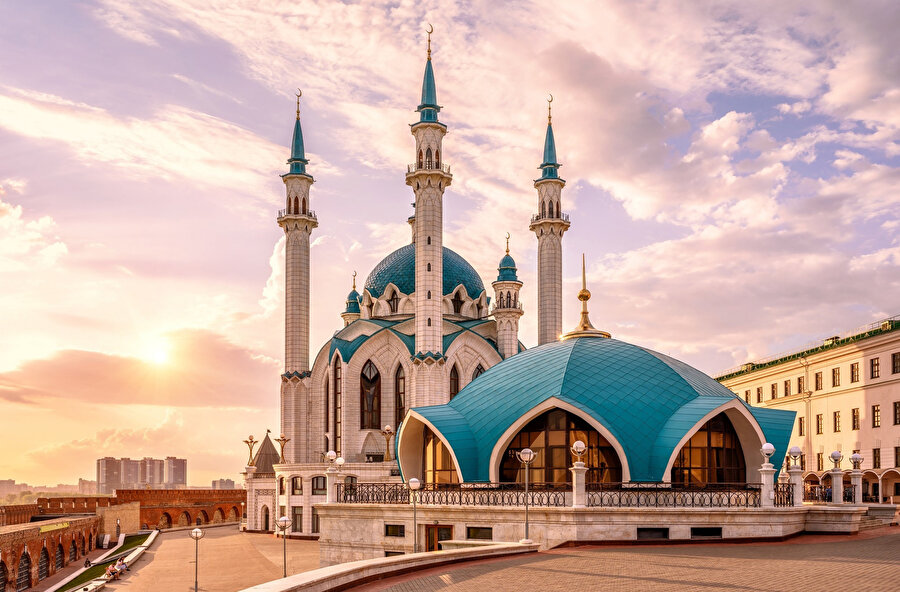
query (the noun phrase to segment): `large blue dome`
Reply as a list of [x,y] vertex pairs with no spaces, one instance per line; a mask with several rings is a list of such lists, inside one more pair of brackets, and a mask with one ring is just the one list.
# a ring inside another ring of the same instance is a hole
[[[389,283],[393,283],[403,294],[412,294],[415,290],[415,244],[409,244],[391,253],[376,265],[366,280],[365,287],[373,297],[380,297]],[[476,298],[484,291],[484,286],[480,277],[474,268],[458,254],[447,247],[443,247],[443,295],[451,295],[458,285],[464,286],[469,297]]]

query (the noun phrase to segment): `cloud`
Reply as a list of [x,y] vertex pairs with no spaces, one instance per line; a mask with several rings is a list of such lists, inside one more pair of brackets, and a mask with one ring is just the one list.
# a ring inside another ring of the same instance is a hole
[[0,182],[0,275],[19,271],[45,269],[53,266],[68,252],[67,245],[54,236],[55,222],[51,217],[46,216],[33,220],[24,219],[22,206],[6,202],[2,199],[10,190],[21,194],[26,186],[26,181],[19,179],[7,179]]

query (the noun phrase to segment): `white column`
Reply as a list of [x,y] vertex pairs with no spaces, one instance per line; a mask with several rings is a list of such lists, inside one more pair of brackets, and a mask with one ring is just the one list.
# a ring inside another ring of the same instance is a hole
[[792,464],[788,470],[790,477],[790,481],[793,486],[793,506],[802,506],[803,502],[803,489],[802,470],[798,464]]
[[856,468],[851,471],[851,485],[853,488],[853,503],[856,505],[862,505],[862,470]]
[[831,503],[836,504],[843,504],[843,471],[839,468],[830,470],[832,490],[832,494]]
[[326,503],[334,503],[337,501],[336,496],[336,488],[338,473],[336,469],[332,466],[331,466],[325,470],[326,476]]
[[761,490],[761,498],[760,503],[761,507],[774,507],[774,479],[775,469],[773,464],[769,462],[765,462],[761,466],[759,470],[762,485]]
[[585,477],[587,469],[584,462],[576,461],[570,469],[572,473],[572,483],[573,487],[572,508],[585,508],[587,503]]

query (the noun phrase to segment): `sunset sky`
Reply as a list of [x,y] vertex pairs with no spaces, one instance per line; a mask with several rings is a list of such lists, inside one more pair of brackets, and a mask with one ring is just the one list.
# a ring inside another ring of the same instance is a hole
[[410,124],[420,97],[427,23],[434,24],[433,57],[442,121],[449,126],[444,158],[455,175],[444,201],[445,244],[469,260],[489,285],[503,252],[506,231],[524,283],[520,339],[529,347],[536,345],[536,239],[528,230],[546,123],[546,94],[553,93],[553,122],[571,228],[564,238],[564,328],[577,323],[581,252],[587,256],[592,322],[615,337],[668,353],[711,374],[900,313],[900,2],[851,2],[549,2],[474,0],[459,3],[399,0],[394,2],[201,0],[0,0],[0,431],[4,438],[0,477],[42,485],[94,477],[97,457],[186,456],[190,485],[237,476],[247,456],[241,439],[279,431],[277,404],[283,342],[283,242],[274,216],[282,205],[296,88],[303,88],[301,114],[319,226],[312,236],[312,352],[336,330],[354,269],[362,280],[384,255],[408,242],[412,192],[404,183],[405,165],[414,160]]

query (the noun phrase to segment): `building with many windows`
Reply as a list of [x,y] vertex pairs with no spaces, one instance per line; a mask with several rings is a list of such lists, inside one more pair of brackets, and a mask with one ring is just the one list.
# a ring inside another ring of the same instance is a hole
[[829,485],[822,479],[824,472],[833,468],[829,455],[836,450],[844,455],[843,467],[850,470],[849,458],[854,452],[863,455],[863,493],[866,500],[900,501],[900,316],[891,318],[831,337],[797,351],[747,363],[718,377],[719,381],[753,407],[796,411],[790,445],[800,447],[803,452],[801,460],[808,489],[812,490]]

